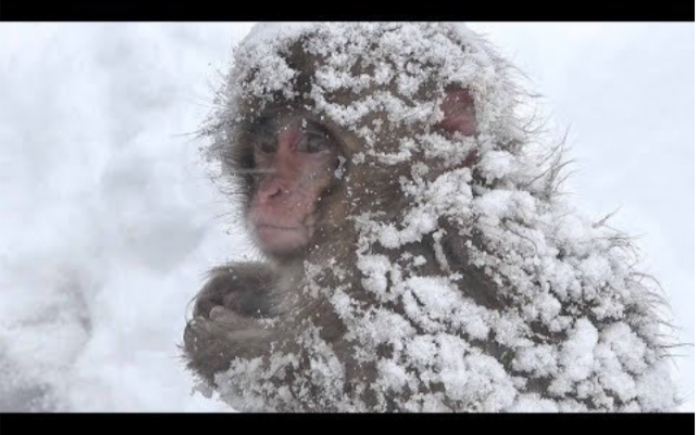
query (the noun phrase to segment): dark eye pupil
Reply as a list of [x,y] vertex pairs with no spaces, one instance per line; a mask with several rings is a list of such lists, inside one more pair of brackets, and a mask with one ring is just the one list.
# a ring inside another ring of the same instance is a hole
[[261,141],[257,142],[256,147],[259,151],[266,153],[271,153],[275,152],[275,144],[272,143],[268,141]]
[[300,142],[298,148],[300,152],[314,153],[322,151],[328,148],[328,138],[322,135],[318,134],[306,134]]

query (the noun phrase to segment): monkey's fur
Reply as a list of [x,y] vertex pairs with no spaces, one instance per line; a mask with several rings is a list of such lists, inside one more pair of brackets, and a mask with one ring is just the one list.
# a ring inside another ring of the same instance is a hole
[[[324,124],[339,145],[341,170],[318,202],[319,222],[310,247],[297,255],[269,257],[266,262],[233,264],[216,268],[197,297],[184,337],[187,366],[209,383],[223,389],[230,404],[242,410],[308,411],[507,410],[524,409],[526,399],[547,407],[554,400],[560,410],[606,409],[661,409],[664,405],[650,405],[638,392],[632,396],[614,390],[596,374],[569,375],[564,353],[572,355],[571,341],[585,331],[600,331],[599,345],[609,330],[627,324],[646,348],[645,365],[657,364],[663,355],[657,334],[652,289],[638,282],[639,272],[627,272],[625,281],[614,286],[631,286],[632,294],[617,290],[621,313],[604,316],[596,307],[602,302],[587,296],[559,297],[555,321],[524,311],[549,284],[526,269],[523,274],[503,268],[510,257],[534,256],[537,249],[536,221],[514,213],[499,222],[501,229],[516,240],[514,247],[502,246],[489,229],[486,213],[465,213],[444,207],[433,226],[410,233],[414,207],[430,207],[408,191],[409,186],[435,186],[451,173],[468,182],[472,201],[496,190],[524,191],[539,210],[553,207],[562,161],[552,152],[524,177],[491,176],[485,159],[497,152],[523,159],[527,132],[510,132],[497,125],[520,124],[510,108],[485,113],[484,95],[504,91],[516,95],[508,66],[479,40],[463,38],[446,25],[411,25],[418,31],[470,52],[467,42],[475,42],[496,70],[500,82],[477,87],[480,82],[456,83],[446,78],[447,64],[424,58],[419,66],[431,75],[415,92],[400,91],[395,77],[385,82],[346,89],[325,87],[321,100],[315,96],[317,73],[336,59],[311,46],[313,39],[341,34],[340,29],[364,26],[361,31],[388,40],[389,33],[406,32],[400,24],[344,25],[306,30],[277,44],[273,51],[294,72],[291,95],[283,88],[260,91],[254,86],[265,65],[234,70],[223,93],[222,107],[205,132],[214,138],[214,151],[238,186],[246,211],[257,186],[250,160],[250,125],[260,117],[280,118],[299,114]],[[479,133],[453,156],[434,153],[425,146],[411,148],[408,160],[385,164],[385,154],[397,158],[404,139],[433,133],[438,115],[432,104],[429,115],[396,121],[385,105],[349,122],[319,103],[326,100],[338,107],[348,107],[387,90],[418,112],[428,102],[442,101],[446,88],[464,84],[473,95],[479,125],[488,136]],[[503,320],[493,320],[479,333],[463,319],[432,317],[418,320],[413,307],[426,311],[429,302],[417,298],[420,279],[441,279],[458,290],[463,312],[481,310],[484,319],[515,319],[516,337],[505,339]],[[461,364],[461,380],[446,377],[447,364],[419,360],[405,349],[422,338],[436,347],[438,358]],[[394,336],[407,329],[409,342],[403,347],[397,339],[370,337],[370,332],[359,332],[362,321],[379,318],[375,325],[393,325]],[[558,358],[551,369],[526,368],[523,356],[542,347]],[[377,68],[366,55],[355,56],[347,69],[355,77],[377,75]],[[631,242],[615,234],[604,250],[631,248]],[[376,267],[365,258],[391,265],[382,279],[365,271]],[[395,244],[374,228],[397,229],[401,241]],[[639,383],[643,372],[629,367],[624,370]],[[554,262],[573,256],[559,247]],[[243,60],[251,56],[252,48],[240,49],[237,56]],[[479,381],[476,367],[485,372],[491,365],[496,367]],[[394,70],[401,71],[399,61],[385,55]],[[460,357],[443,355],[449,349],[462,349]],[[402,380],[393,380],[392,373],[403,373]],[[456,388],[468,375],[472,382]]]

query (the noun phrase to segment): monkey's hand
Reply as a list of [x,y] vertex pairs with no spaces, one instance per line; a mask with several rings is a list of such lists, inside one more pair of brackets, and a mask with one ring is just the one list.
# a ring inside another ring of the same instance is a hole
[[213,269],[207,283],[196,297],[192,320],[188,322],[184,334],[184,349],[189,368],[196,372],[211,383],[215,373],[226,370],[234,358],[253,358],[270,354],[273,340],[279,336],[271,316],[271,304],[270,292],[276,275],[268,265],[261,263],[237,263]]
[[269,297],[269,292],[275,278],[275,274],[270,267],[262,263],[239,263],[216,268],[211,271],[210,279],[196,297],[193,313],[195,317],[202,317],[209,318],[211,311],[217,307],[223,307],[245,317],[268,317],[271,306],[271,301]]
[[186,327],[184,335],[184,346],[189,367],[199,374],[210,383],[214,384],[214,375],[229,368],[231,361],[236,358],[250,359],[270,355],[273,344],[279,335],[274,319],[260,319],[241,315],[222,306],[216,306],[211,309],[208,317],[198,316],[191,320]]

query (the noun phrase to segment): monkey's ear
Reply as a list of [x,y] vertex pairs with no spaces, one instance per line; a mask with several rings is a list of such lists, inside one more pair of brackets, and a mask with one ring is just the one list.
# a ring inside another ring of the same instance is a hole
[[467,89],[455,88],[446,89],[446,95],[440,107],[444,114],[444,119],[434,126],[436,130],[447,135],[452,135],[458,132],[467,136],[475,135],[477,126],[476,117],[473,99]]

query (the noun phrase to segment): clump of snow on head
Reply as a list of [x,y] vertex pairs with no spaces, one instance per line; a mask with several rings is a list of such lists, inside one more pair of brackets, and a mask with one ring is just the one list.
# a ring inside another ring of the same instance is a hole
[[[346,371],[341,358],[310,326],[298,339],[309,356],[309,368],[294,389],[281,373],[301,363],[300,355],[275,354],[268,362],[235,360],[229,372],[218,376],[223,396],[236,408],[279,410],[306,409],[444,411],[577,411],[592,410],[661,411],[675,409],[675,391],[665,367],[654,290],[638,271],[632,241],[573,209],[556,194],[561,161],[556,149],[537,143],[518,114],[524,95],[516,88],[511,69],[485,41],[462,25],[426,23],[259,24],[235,51],[234,66],[222,91],[220,108],[210,118],[211,155],[221,159],[242,117],[276,100],[302,100],[306,108],[357,136],[363,147],[349,156],[352,171],[367,165],[373,173],[393,174],[400,189],[399,212],[369,207],[346,221],[360,235],[355,249],[361,299],[349,281],[314,293],[325,296],[346,326],[358,362],[376,367],[371,383],[350,379],[353,394],[345,394]],[[475,104],[477,135],[446,138],[429,129],[444,116],[439,108],[448,85],[467,89]],[[467,271],[478,270],[489,285],[481,295],[472,295]],[[288,60],[299,46],[311,61],[310,73]],[[459,250],[467,255],[454,262],[445,240],[463,240]],[[416,248],[427,243],[434,253],[434,260],[426,260]],[[360,399],[369,389],[374,400],[368,405]],[[474,164],[461,165],[474,152]],[[307,287],[316,289],[318,284],[308,277]]]

